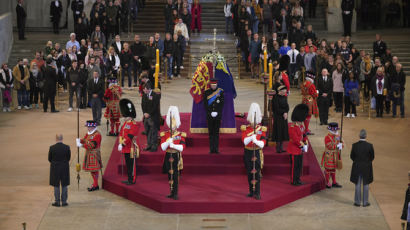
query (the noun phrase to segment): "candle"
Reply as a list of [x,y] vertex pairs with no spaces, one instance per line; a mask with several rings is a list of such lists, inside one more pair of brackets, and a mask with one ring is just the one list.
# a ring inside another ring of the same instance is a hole
[[268,51],[264,50],[264,72],[266,75],[267,71],[267,52]]
[[159,49],[156,49],[156,64],[159,64]]
[[272,63],[269,63],[269,89],[272,89],[273,79],[273,67]]
[[159,64],[156,64],[155,67],[155,84],[154,85],[155,89],[158,88],[158,82],[159,68]]

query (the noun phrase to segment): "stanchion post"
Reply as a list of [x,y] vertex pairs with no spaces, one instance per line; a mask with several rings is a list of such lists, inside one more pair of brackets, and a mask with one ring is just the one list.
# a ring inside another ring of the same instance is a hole
[[237,78],[241,79],[241,55],[239,52],[237,56],[238,58],[238,74]]

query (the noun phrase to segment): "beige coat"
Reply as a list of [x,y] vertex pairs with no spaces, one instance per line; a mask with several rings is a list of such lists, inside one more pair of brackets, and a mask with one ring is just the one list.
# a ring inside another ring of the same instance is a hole
[[17,64],[13,69],[12,73],[14,78],[15,79],[14,84],[16,90],[20,90],[22,86],[21,80],[24,80],[24,85],[26,88],[26,90],[30,90],[30,86],[29,81],[30,74],[28,68],[26,67],[24,67],[24,77],[21,76],[21,72]]

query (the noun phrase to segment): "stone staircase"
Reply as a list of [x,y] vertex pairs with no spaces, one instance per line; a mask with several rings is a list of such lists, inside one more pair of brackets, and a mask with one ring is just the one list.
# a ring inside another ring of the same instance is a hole
[[[327,27],[326,24],[326,15],[327,1],[326,4],[322,2],[320,4],[319,2],[316,8],[316,18],[311,18],[305,17],[305,26],[309,25],[310,23],[313,27],[313,30],[316,31],[325,31]],[[304,11],[305,16],[308,16],[308,7],[306,7],[305,12]]]
[[136,22],[132,25],[131,32],[134,33],[146,33],[165,32],[165,24],[164,7],[167,1],[159,0],[149,0],[151,1],[146,1],[146,5],[143,11],[138,13]]

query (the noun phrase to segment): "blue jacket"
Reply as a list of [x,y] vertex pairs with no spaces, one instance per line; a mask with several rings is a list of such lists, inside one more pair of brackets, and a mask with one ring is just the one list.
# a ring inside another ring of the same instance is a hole
[[256,58],[259,57],[261,45],[261,41],[257,41],[257,42],[253,40],[252,40],[249,47],[249,51],[251,55],[252,58]]
[[351,79],[347,79],[344,84],[345,90],[345,96],[350,96],[349,91],[351,91],[351,90],[356,88],[357,89],[359,88],[359,84],[357,80],[351,81],[349,80]]

